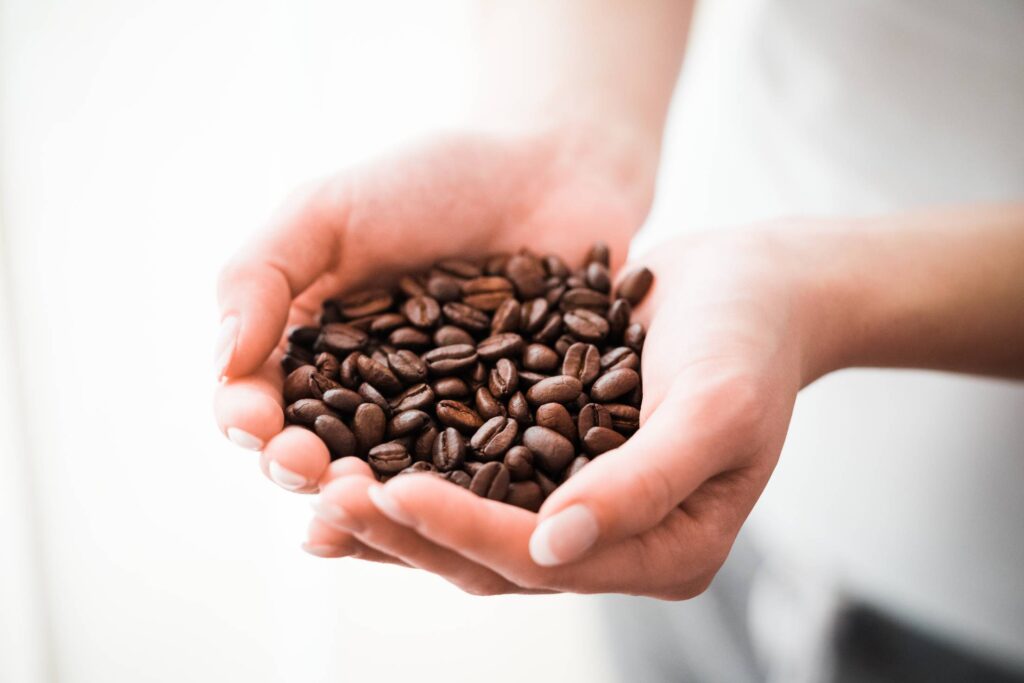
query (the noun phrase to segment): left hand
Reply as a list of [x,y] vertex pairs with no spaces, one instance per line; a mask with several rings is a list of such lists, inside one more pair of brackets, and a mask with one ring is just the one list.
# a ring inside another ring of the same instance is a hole
[[682,239],[660,247],[641,262],[655,272],[655,286],[634,315],[649,327],[642,367],[644,394],[639,431],[620,448],[601,455],[550,495],[538,514],[480,497],[431,475],[401,475],[380,486],[364,463],[349,457],[333,464],[318,500],[306,549],[323,556],[357,555],[369,559],[391,559],[436,573],[472,594],[563,591],[582,593],[617,592],[671,599],[686,599],[703,592],[725,559],[738,532],[768,480],[783,445],[797,391],[822,373],[827,331],[809,325],[815,282],[804,273],[804,255],[796,256],[773,225],[765,229],[697,239]]

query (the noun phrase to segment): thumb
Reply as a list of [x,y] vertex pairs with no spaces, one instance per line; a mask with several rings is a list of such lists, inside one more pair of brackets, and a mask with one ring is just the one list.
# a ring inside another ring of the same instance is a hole
[[530,551],[535,562],[546,567],[578,560],[600,542],[608,543],[639,534],[656,526],[706,480],[732,467],[750,447],[744,422],[750,422],[743,414],[754,394],[742,382],[722,376],[696,387],[682,377],[677,378],[651,416],[625,444],[600,456],[561,486],[548,498],[539,513],[540,522],[531,536]]

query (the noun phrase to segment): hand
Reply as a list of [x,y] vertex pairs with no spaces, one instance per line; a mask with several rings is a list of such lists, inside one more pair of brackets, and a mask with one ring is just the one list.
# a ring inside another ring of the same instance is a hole
[[283,428],[281,350],[285,326],[313,323],[323,300],[425,266],[444,256],[472,256],[529,246],[540,253],[552,252],[579,259],[593,240],[605,240],[621,260],[631,234],[642,221],[650,202],[653,164],[637,153],[625,135],[617,138],[608,131],[586,133],[579,129],[513,137],[458,135],[329,179],[296,197],[264,236],[247,246],[222,271],[218,288],[222,323],[216,350],[218,371],[226,379],[215,391],[215,416],[222,431],[238,445],[260,451],[262,471],[288,490],[315,493],[329,466],[328,450],[313,433],[296,427]]
[[649,327],[642,367],[644,391],[640,429],[626,444],[595,459],[548,498],[538,514],[478,497],[431,475],[404,475],[379,486],[362,463],[337,463],[349,473],[324,486],[310,530],[309,550],[323,556],[342,556],[363,548],[439,574],[467,591],[479,594],[556,591],[631,593],[667,599],[689,598],[703,591],[725,559],[738,532],[770,476],[783,444],[797,390],[825,370],[826,339],[811,327],[815,284],[805,273],[804,255],[789,247],[783,232],[774,229],[678,242],[660,247],[643,262],[656,273],[654,289],[636,313]]

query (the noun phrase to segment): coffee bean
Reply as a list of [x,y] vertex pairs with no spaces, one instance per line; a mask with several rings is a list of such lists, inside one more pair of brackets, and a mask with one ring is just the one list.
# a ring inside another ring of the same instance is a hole
[[522,391],[517,391],[508,399],[507,410],[508,415],[520,423],[521,426],[529,425],[532,421],[529,405]]
[[560,335],[563,325],[563,317],[557,313],[551,313],[546,319],[543,325],[533,336],[533,340],[540,343],[549,344],[553,343]]
[[422,357],[426,364],[430,373],[436,376],[450,375],[471,367],[476,364],[478,356],[474,346],[466,344],[458,344],[439,347],[425,353]]
[[519,377],[519,385],[522,387],[529,387],[550,377],[548,375],[530,371],[521,371],[518,373]]
[[610,254],[608,245],[602,241],[594,243],[589,250],[585,258],[585,263],[597,262],[607,267],[610,265]]
[[512,283],[504,277],[496,276],[482,276],[470,280],[462,284],[462,301],[467,304],[483,311],[493,311],[499,308],[504,301],[510,299],[514,294],[514,288]]
[[437,402],[435,409],[438,420],[447,427],[454,427],[464,434],[471,434],[483,424],[483,420],[477,412],[465,404],[458,401],[448,399]]
[[627,300],[620,298],[614,301],[608,310],[606,317],[609,324],[609,340],[620,340],[629,324],[632,313],[632,308]]
[[522,437],[523,444],[533,452],[535,457],[534,464],[550,474],[555,475],[563,471],[575,455],[575,451],[571,442],[566,437],[555,431],[546,427],[538,426],[532,426],[525,430]]
[[502,302],[494,312],[491,322],[491,330],[492,334],[498,334],[506,332],[515,332],[519,330],[522,318],[522,306],[518,300],[512,298],[508,298]]
[[518,435],[518,424],[515,420],[501,416],[497,416],[486,421],[471,437],[470,444],[475,454],[482,460],[493,460],[501,458],[511,446]]
[[542,265],[535,257],[524,254],[517,254],[509,259],[505,269],[505,273],[515,286],[521,298],[530,298],[542,296],[545,291],[544,282],[546,275]]
[[607,294],[610,290],[611,286],[611,282],[609,272],[607,265],[597,262],[590,262],[586,268],[586,280],[588,287],[599,292]]
[[427,280],[426,288],[427,294],[442,303],[457,301],[461,295],[461,285],[459,280],[447,275],[434,275]]
[[519,380],[519,374],[514,363],[506,358],[502,358],[497,361],[495,368],[490,372],[488,386],[491,393],[498,398],[507,398],[518,388]]
[[318,321],[321,326],[322,326],[332,323],[340,322],[342,319],[342,315],[337,301],[333,300],[328,300],[323,302],[322,311]]
[[309,381],[311,376],[317,373],[316,367],[312,365],[304,365],[289,373],[284,382],[283,389],[283,395],[286,404],[290,404],[303,398],[320,398],[313,395]]
[[561,280],[569,276],[570,270],[563,260],[558,255],[550,254],[543,257],[542,262],[546,272],[550,277],[554,277]]
[[558,485],[539,470],[535,470],[533,480],[537,483],[541,490],[542,496],[546,498],[552,494]]
[[632,391],[639,385],[640,377],[635,370],[623,368],[605,372],[594,383],[590,392],[591,398],[596,401],[608,402],[620,397]]
[[315,357],[314,362],[318,373],[332,380],[337,380],[340,368],[340,361],[332,354],[328,352],[322,352]]
[[287,338],[290,343],[303,347],[307,349],[311,349],[320,333],[320,328],[313,326],[296,326],[289,329]]
[[425,331],[409,326],[404,326],[395,329],[388,335],[388,342],[393,346],[405,348],[422,348],[427,346],[431,343],[431,338]]
[[379,317],[375,313],[374,315],[370,315],[352,319],[347,322],[349,325],[364,332],[369,332],[373,322]]
[[579,308],[566,312],[563,318],[565,327],[577,338],[582,341],[593,342],[600,342],[607,336],[609,329],[608,321],[598,314],[590,310]]
[[618,447],[625,443],[625,437],[617,431],[604,427],[597,426],[589,429],[583,437],[581,441],[585,451],[592,456],[598,455],[607,451]]
[[576,427],[572,418],[568,410],[562,405],[558,403],[545,403],[537,408],[535,416],[536,424],[554,430],[571,441],[576,440]]
[[564,357],[568,350],[573,344],[578,343],[576,339],[570,335],[560,335],[554,343],[553,347],[560,356]]
[[357,388],[361,381],[358,371],[357,360],[363,354],[358,351],[354,351],[346,356],[342,362],[339,369],[339,382],[345,387],[351,389]]
[[510,479],[508,469],[500,462],[489,462],[481,468],[473,477],[470,484],[470,490],[482,497],[500,501],[504,499],[509,487]]
[[510,447],[506,453],[503,460],[504,463],[509,470],[512,481],[523,481],[532,477],[534,472],[533,464],[534,456],[532,451],[528,448],[521,445]]
[[377,405],[373,403],[363,403],[356,410],[352,423],[352,430],[357,442],[357,452],[361,455],[365,455],[370,449],[383,441],[386,428],[386,417],[384,411]]
[[612,425],[615,430],[625,434],[630,434],[636,431],[639,427],[640,410],[635,407],[619,403],[610,403],[604,404],[604,408],[609,411],[612,419]]
[[505,266],[510,258],[510,254],[500,253],[487,257],[483,270],[487,275],[498,275],[504,272]]
[[290,373],[302,366],[309,364],[307,360],[293,354],[287,353],[281,358],[281,366],[285,373]]
[[352,326],[344,323],[332,323],[323,327],[314,345],[314,349],[318,351],[328,351],[336,355],[344,355],[352,351],[362,349],[365,345],[368,339],[367,333]]
[[623,343],[628,347],[637,353],[641,353],[644,344],[646,333],[642,324],[638,323],[633,323],[627,327],[623,335]]
[[385,415],[390,416],[392,412],[389,401],[369,383],[364,382],[359,385],[358,392],[364,402],[372,403],[381,408]]
[[583,387],[579,379],[568,375],[557,375],[539,381],[527,390],[526,397],[531,404],[536,405],[553,402],[564,403],[575,400],[582,391]]
[[648,292],[653,282],[653,273],[645,267],[641,267],[628,273],[621,281],[616,289],[616,296],[627,300],[630,304],[635,306],[641,302]]
[[471,478],[464,470],[454,470],[449,472],[444,473],[443,478],[463,488],[468,489],[470,488]]
[[438,261],[435,265],[435,268],[458,278],[468,279],[480,277],[483,274],[481,268],[475,264],[467,260],[459,258],[449,258]]
[[[554,350],[545,345],[537,343],[532,343],[527,346],[524,351],[522,357],[522,364],[525,369],[541,372],[551,373],[559,366],[559,356]],[[563,374],[574,374],[572,373],[565,373],[563,369]]]
[[343,387],[337,387],[324,392],[322,399],[329,407],[341,413],[352,414],[363,401],[362,397],[356,392]]
[[331,415],[324,414],[317,417],[314,422],[314,431],[328,447],[332,460],[356,454],[356,440],[354,435],[341,419]]
[[432,407],[435,399],[434,392],[428,384],[420,383],[412,386],[405,390],[394,399],[390,404],[393,411],[398,412],[417,409],[420,410],[426,410]]
[[567,468],[564,477],[567,480],[579,472],[586,465],[590,462],[590,458],[583,456],[577,456],[570,464]]
[[384,364],[368,356],[362,355],[357,360],[357,366],[360,374],[364,381],[368,383],[383,394],[396,394],[402,390],[402,384],[392,371]]
[[523,304],[521,308],[521,325],[525,332],[535,333],[543,327],[548,317],[550,308],[548,302],[543,298],[535,298]]
[[413,454],[414,460],[418,461],[431,460],[432,458],[434,444],[439,434],[437,427],[433,424],[429,424],[416,436],[413,448]]
[[407,300],[404,304],[402,310],[405,316],[413,326],[420,328],[428,328],[434,326],[440,318],[441,312],[441,307],[437,300],[429,296],[419,296]]
[[591,428],[598,426],[608,428],[612,428],[612,420],[610,412],[602,404],[588,403],[581,408],[577,418],[577,433],[584,436]]
[[436,470],[432,463],[424,461],[415,461],[413,464],[400,471],[398,475],[428,472],[436,472]]
[[395,414],[388,423],[387,430],[387,434],[389,438],[394,439],[410,434],[417,433],[429,424],[431,418],[425,412],[413,409],[414,410],[406,410]]
[[627,368],[639,371],[640,367],[640,363],[639,356],[631,349],[627,347],[616,347],[602,355],[600,363],[602,369],[607,370]]
[[515,333],[500,333],[486,338],[477,345],[477,352],[482,360],[493,362],[500,358],[509,358],[520,355],[524,345],[522,337]]
[[478,309],[463,303],[457,302],[450,302],[443,305],[442,310],[446,319],[451,323],[472,332],[483,332],[489,329],[490,321],[486,313]]
[[423,382],[426,378],[428,373],[426,364],[418,355],[406,349],[402,349],[387,355],[388,364],[393,373],[402,381],[408,384]]
[[561,366],[562,374],[575,377],[579,380],[583,386],[587,386],[596,379],[600,372],[600,352],[596,346],[583,342],[573,343],[566,351]]
[[473,367],[473,368],[468,374],[467,378],[471,387],[474,391],[488,382],[488,373],[487,368],[482,362],[478,361]]
[[367,460],[373,470],[381,474],[395,474],[412,464],[412,459],[404,445],[398,442],[393,441],[377,445],[369,450]]
[[506,415],[506,408],[498,401],[487,387],[481,386],[476,391],[474,397],[474,406],[478,413],[485,421],[497,416],[502,416]]
[[562,310],[566,312],[576,309],[583,309],[592,311],[599,314],[603,314],[608,308],[610,303],[607,295],[586,287],[576,287],[568,290],[561,298],[559,304]]
[[475,345],[475,339],[467,332],[461,328],[451,325],[443,325],[436,330],[433,337],[434,343],[437,347],[461,344],[468,345]]
[[405,296],[410,298],[423,295],[427,293],[424,283],[419,279],[413,276],[405,275],[400,278],[398,282],[398,288]]
[[449,427],[438,433],[433,445],[433,463],[440,471],[448,471],[461,468],[465,459],[466,449],[465,441],[460,432],[456,429]]
[[385,290],[376,289],[356,293],[339,300],[341,312],[345,317],[351,319],[383,312],[391,307],[393,300],[391,293]]
[[530,481],[522,481],[518,482],[513,482],[509,484],[504,500],[507,503],[532,512],[537,512],[543,502],[543,495],[540,487],[536,482]]
[[456,377],[444,377],[434,381],[431,386],[437,399],[458,399],[470,397],[471,390],[464,380]]

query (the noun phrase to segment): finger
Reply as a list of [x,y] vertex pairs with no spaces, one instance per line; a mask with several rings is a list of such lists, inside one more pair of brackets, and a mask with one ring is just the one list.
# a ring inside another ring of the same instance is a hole
[[298,426],[289,426],[268,441],[262,453],[261,463],[267,476],[278,485],[290,491],[304,493],[312,493],[318,489],[318,483],[326,470],[330,462],[329,452],[323,441],[312,432]]
[[359,476],[373,479],[373,474],[367,463],[354,456],[347,456],[331,462],[323,474],[319,483],[321,488],[325,487],[329,483],[339,478],[347,476]]
[[284,415],[281,403],[282,374],[275,353],[256,373],[221,383],[216,388],[214,398],[214,414],[219,427],[235,445],[251,450],[262,450],[268,441],[282,430],[284,423]]
[[362,543],[349,532],[331,526],[321,519],[314,517],[310,523],[307,535],[308,539],[302,545],[302,549],[308,553],[318,557],[329,558],[352,557],[369,561],[404,566],[409,566],[397,558],[369,547]]
[[324,487],[315,506],[319,518],[334,526],[347,529],[366,545],[398,558],[410,565],[437,574],[467,592],[478,595],[490,595],[515,592],[521,592],[519,588],[496,573],[478,565],[451,551],[429,542],[413,531],[394,522],[380,512],[370,498],[381,486],[369,478],[347,477],[335,481]]
[[726,375],[696,385],[685,372],[677,378],[655,411],[634,436],[620,447],[597,458],[555,491],[544,504],[539,513],[540,521],[530,540],[530,554],[539,565],[551,566],[576,561],[599,543],[612,543],[654,527],[707,479],[732,468],[751,446],[748,427],[757,412],[751,403],[756,400],[745,385]]

